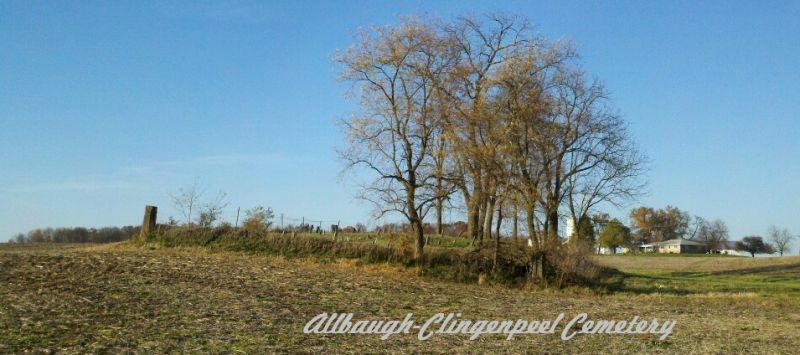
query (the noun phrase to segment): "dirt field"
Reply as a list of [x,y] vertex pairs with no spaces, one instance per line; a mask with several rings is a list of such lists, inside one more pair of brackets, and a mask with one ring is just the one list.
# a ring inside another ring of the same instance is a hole
[[[0,247],[0,353],[16,353],[28,350],[73,353],[137,352],[306,352],[471,352],[630,353],[637,352],[692,353],[795,353],[800,345],[800,298],[792,292],[771,293],[702,291],[701,286],[686,295],[643,288],[636,292],[621,291],[603,295],[583,289],[561,291],[514,289],[498,286],[449,283],[418,276],[414,270],[384,265],[358,266],[352,261],[323,264],[314,261],[229,253],[210,253],[200,250],[143,250],[123,245],[80,247]],[[436,335],[424,342],[411,335],[396,335],[383,342],[375,335],[324,335],[302,334],[305,323],[320,312],[354,312],[356,317],[375,319],[401,319],[410,312],[418,322],[437,312],[461,312],[466,319],[548,319],[564,311],[568,318],[585,311],[591,318],[625,320],[633,317],[677,320],[673,333],[663,342],[654,335],[579,335],[565,342],[556,334],[518,335],[510,341],[498,335],[484,335],[471,342],[466,335]],[[625,259],[624,263],[636,263],[636,259]],[[733,265],[727,271],[737,270],[742,267]]]

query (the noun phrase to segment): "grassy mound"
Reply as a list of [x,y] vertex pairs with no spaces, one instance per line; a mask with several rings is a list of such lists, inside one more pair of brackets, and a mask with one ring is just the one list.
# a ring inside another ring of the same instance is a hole
[[[566,247],[546,253],[535,252],[523,244],[504,239],[497,250],[493,241],[476,248],[467,247],[467,243],[447,240],[435,239],[425,249],[425,255],[421,271],[437,278],[464,282],[487,281],[512,285],[528,284],[533,281],[558,287],[595,284],[604,269],[595,265],[588,254],[575,248]],[[390,263],[404,265],[408,267],[415,266],[413,245],[410,238],[404,235],[375,235],[369,234],[341,235],[335,241],[330,235],[254,232],[228,227],[208,228],[190,227],[168,228],[156,233],[132,239],[134,243],[143,247],[152,248],[200,247],[212,250],[231,251],[291,257],[312,257],[324,262],[341,258],[356,259],[361,263]],[[542,278],[532,278],[538,259],[547,264]]]

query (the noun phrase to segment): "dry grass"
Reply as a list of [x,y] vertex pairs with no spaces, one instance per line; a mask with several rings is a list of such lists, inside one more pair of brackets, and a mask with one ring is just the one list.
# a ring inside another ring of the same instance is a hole
[[[80,248],[0,249],[0,353],[19,353],[27,350],[64,353],[113,352],[159,353],[164,352],[441,352],[535,352],[628,353],[645,351],[675,353],[792,353],[800,346],[796,331],[800,325],[800,299],[793,297],[768,297],[751,293],[728,293],[681,296],[660,293],[600,295],[583,289],[567,290],[532,290],[439,281],[418,275],[415,269],[383,264],[362,265],[349,260],[322,263],[317,260],[250,255],[226,252],[211,253],[203,249],[143,250],[122,245]],[[652,336],[585,335],[566,342],[553,335],[523,335],[509,341],[493,336],[483,336],[473,342],[459,335],[440,335],[423,342],[410,335],[396,336],[384,342],[370,335],[303,335],[304,323],[319,312],[350,311],[361,317],[387,319],[413,312],[418,320],[437,312],[461,311],[469,319],[552,318],[559,312],[574,314],[587,311],[594,318],[623,319],[635,316],[677,319],[676,331],[664,342]]]
[[[211,251],[234,251],[260,255],[279,255],[289,257],[314,258],[320,261],[328,261],[341,258],[356,259],[363,263],[391,263],[408,266],[417,265],[412,237],[408,235],[385,235],[379,237],[366,234],[345,234],[335,241],[329,236],[308,233],[294,236],[290,233],[250,233],[228,227],[206,228],[180,227],[132,239],[133,244],[149,249],[172,248],[201,248]],[[471,282],[488,275],[494,280],[514,286],[528,281],[528,271],[532,254],[531,250],[511,241],[502,242],[495,261],[495,244],[489,243],[478,249],[462,244],[440,246],[436,240],[425,248],[424,269],[429,275],[440,279]],[[574,270],[565,273],[559,285],[583,283],[581,270]]]

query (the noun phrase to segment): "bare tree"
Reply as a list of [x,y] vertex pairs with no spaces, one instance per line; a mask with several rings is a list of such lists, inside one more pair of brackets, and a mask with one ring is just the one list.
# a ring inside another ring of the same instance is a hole
[[627,135],[625,124],[610,106],[607,92],[597,80],[589,81],[581,70],[568,67],[553,77],[551,99],[553,105],[540,126],[539,135],[533,139],[539,142],[540,155],[543,159],[543,188],[540,199],[545,213],[545,230],[551,243],[556,240],[561,206],[566,202],[573,218],[587,217],[590,208],[601,202],[614,203],[620,199],[626,200],[635,196],[642,186],[636,179],[642,172],[642,158]]
[[[701,228],[707,221],[703,217],[695,215],[693,218],[689,218],[691,226],[687,229],[688,239],[696,239]],[[692,232],[688,232],[689,230]]]
[[200,203],[200,200],[203,194],[203,190],[198,180],[195,180],[193,184],[187,187],[180,188],[177,194],[170,194],[173,205],[183,216],[186,224],[192,224],[193,218],[193,214]]
[[717,219],[712,222],[703,221],[698,228],[695,238],[698,241],[704,243],[709,251],[713,252],[717,252],[722,249],[723,246],[728,239],[728,226],[721,220]]
[[788,251],[791,245],[792,239],[795,237],[785,228],[780,228],[774,225],[769,228],[768,235],[771,242],[774,247],[774,250],[780,254],[782,257],[784,253]]
[[219,191],[216,197],[212,200],[202,204],[200,212],[197,221],[198,225],[202,227],[210,227],[220,219],[223,210],[228,206],[227,195],[224,191]]
[[570,46],[560,43],[548,44],[540,43],[525,48],[509,58],[497,73],[497,80],[499,91],[497,114],[506,121],[505,139],[508,143],[508,155],[511,168],[509,172],[510,181],[508,185],[516,205],[525,212],[529,241],[538,248],[539,243],[538,232],[540,223],[536,211],[541,209],[540,199],[542,191],[545,157],[539,138],[543,120],[550,111],[551,101],[548,97],[548,90],[551,89],[550,78],[575,56]]
[[446,117],[445,128],[455,162],[461,175],[456,184],[463,195],[467,210],[468,233],[472,239],[483,238],[488,205],[494,196],[490,196],[494,188],[488,180],[492,160],[497,158],[498,146],[504,143],[495,133],[502,131],[495,124],[499,118],[494,114],[490,99],[495,92],[494,73],[516,49],[533,45],[536,40],[530,32],[530,28],[524,19],[504,16],[485,16],[481,18],[463,17],[444,27],[443,32],[448,45],[447,53],[450,57],[448,75],[442,76],[443,80],[437,81],[437,86],[452,108],[452,114]]
[[601,84],[594,82],[587,85],[578,75],[569,86],[569,93],[564,95],[564,100],[571,103],[564,106],[566,112],[584,112],[575,114],[575,119],[565,119],[565,123],[575,133],[567,135],[567,152],[564,157],[564,187],[569,214],[574,221],[589,217],[591,209],[600,203],[609,203],[621,208],[621,202],[630,201],[639,195],[644,185],[639,179],[644,170],[644,158],[639,153],[633,142],[627,135],[625,124],[613,110],[608,107],[607,94]]
[[[492,127],[502,127],[503,142],[508,142],[508,146],[493,147],[497,151],[505,153],[506,164],[512,167],[503,179],[519,198],[526,213],[529,233],[535,246],[543,242],[541,235],[548,235],[551,242],[556,240],[560,218],[564,215],[562,208],[576,221],[590,216],[590,210],[602,202],[617,204],[636,197],[644,185],[639,179],[643,171],[644,159],[627,133],[626,125],[612,108],[605,89],[597,80],[588,80],[575,62],[576,54],[569,43],[550,43],[533,38],[506,56],[493,77],[498,89],[492,98],[497,104],[492,111],[502,122],[492,121]],[[537,220],[541,220],[542,233],[537,232]],[[496,163],[497,158],[488,160]],[[491,171],[499,170],[494,166]]]
[[[443,215],[446,208],[452,208],[451,197],[456,190],[456,186],[453,182],[451,160],[448,156],[448,147],[446,137],[442,132],[438,132],[434,150],[432,155],[433,161],[435,181],[434,189],[435,201],[436,234],[443,235]],[[436,107],[442,108],[442,104]],[[444,113],[439,114],[444,116]]]
[[353,83],[363,110],[344,122],[344,129],[347,139],[347,148],[340,152],[340,158],[346,162],[346,169],[363,168],[375,178],[360,187],[360,197],[376,204],[379,217],[392,212],[403,214],[411,226],[416,240],[415,259],[422,263],[425,242],[422,222],[431,205],[440,195],[435,193],[433,188],[436,178],[432,156],[437,130],[433,78],[443,68],[437,54],[439,44],[433,28],[419,20],[405,19],[396,27],[375,27],[371,31],[359,33],[356,44],[337,56],[337,62],[343,66],[342,79]]

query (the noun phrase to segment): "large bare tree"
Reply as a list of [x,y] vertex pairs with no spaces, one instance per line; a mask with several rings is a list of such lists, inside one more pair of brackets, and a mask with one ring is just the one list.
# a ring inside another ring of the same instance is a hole
[[487,209],[496,187],[490,176],[500,149],[498,145],[503,144],[502,138],[495,134],[502,131],[496,124],[498,119],[491,104],[492,96],[496,94],[495,72],[516,51],[524,47],[533,45],[537,40],[530,31],[529,25],[523,19],[504,16],[486,16],[481,18],[463,17],[443,27],[443,35],[448,45],[446,54],[451,58],[447,74],[437,81],[438,87],[451,104],[453,114],[448,116],[445,125],[446,135],[450,141],[453,157],[463,174],[457,185],[462,192],[467,211],[468,235],[473,238],[483,238],[485,229]]
[[589,215],[589,209],[601,202],[612,203],[634,197],[642,185],[636,180],[642,171],[643,159],[626,133],[625,124],[611,108],[606,91],[598,81],[587,79],[585,73],[578,68],[567,67],[552,77],[551,92],[548,96],[552,104],[534,140],[537,144],[542,165],[543,189],[539,197],[545,214],[544,226],[548,241],[555,242],[559,228],[560,210],[565,202],[572,218],[576,221]]
[[503,16],[483,16],[478,18],[464,17],[445,23],[405,19],[395,27],[378,27],[360,34],[356,44],[337,58],[344,67],[342,78],[353,83],[361,105],[361,111],[345,122],[348,146],[341,154],[349,167],[366,170],[375,178],[361,185],[361,196],[379,206],[379,213],[399,212],[406,217],[417,237],[417,256],[421,259],[423,247],[422,223],[429,208],[434,205],[439,226],[444,205],[454,190],[459,190],[466,213],[469,237],[480,243],[495,234],[497,251],[504,207],[524,212],[528,235],[534,248],[557,247],[559,220],[567,215],[577,220],[588,219],[592,210],[602,203],[614,204],[634,197],[643,185],[638,181],[644,161],[627,133],[627,126],[613,108],[603,85],[598,80],[590,80],[578,64],[575,52],[569,43],[550,42],[534,34],[525,19]]
[[422,222],[432,203],[442,196],[433,188],[436,181],[436,166],[432,158],[437,138],[437,122],[439,110],[434,107],[434,88],[433,79],[443,68],[440,58],[439,40],[430,24],[414,19],[403,19],[398,26],[377,27],[358,33],[356,44],[337,56],[337,60],[343,67],[341,77],[354,85],[355,92],[360,101],[361,110],[343,123],[348,145],[339,155],[346,163],[348,168],[362,169],[371,177],[370,181],[360,186],[360,197],[374,203],[380,216],[393,212],[402,214],[411,226],[416,240],[415,256],[418,262],[422,261],[425,242]]

